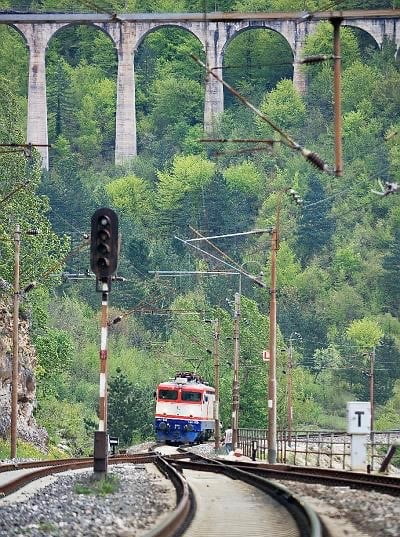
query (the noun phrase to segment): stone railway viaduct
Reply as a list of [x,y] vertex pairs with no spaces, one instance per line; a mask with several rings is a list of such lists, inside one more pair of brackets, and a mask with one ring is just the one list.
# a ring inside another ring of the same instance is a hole
[[[157,14],[123,14],[119,15],[42,13],[34,14],[0,13],[0,24],[7,24],[16,29],[24,38],[29,50],[27,142],[48,145],[45,54],[50,39],[61,29],[74,24],[83,24],[96,26],[111,38],[118,56],[115,156],[115,164],[121,164],[137,154],[136,131],[134,65],[135,52],[145,37],[151,32],[163,27],[178,27],[186,30],[198,38],[205,52],[208,66],[222,66],[225,49],[231,40],[241,32],[253,28],[263,28],[275,31],[285,38],[292,50],[294,62],[293,81],[299,91],[305,91],[305,78],[296,61],[301,58],[302,50],[307,36],[314,32],[319,22],[340,16],[343,25],[360,29],[368,33],[380,48],[385,38],[395,42],[397,55],[400,47],[400,9],[381,10],[361,10],[324,12],[314,13],[311,18],[299,12],[285,13],[214,13],[201,14],[189,13]],[[211,76],[207,76],[205,84],[204,125],[205,132],[210,132],[215,119],[223,110],[223,85]],[[44,169],[48,169],[49,161],[47,147],[40,147]]]

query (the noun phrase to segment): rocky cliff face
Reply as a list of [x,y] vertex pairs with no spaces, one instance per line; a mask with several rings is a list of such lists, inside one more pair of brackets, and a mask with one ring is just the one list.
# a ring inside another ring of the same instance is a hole
[[[18,396],[18,418],[17,422],[18,438],[31,442],[42,448],[46,448],[47,440],[47,434],[45,430],[37,425],[33,416],[36,394],[35,370],[36,362],[36,355],[35,350],[30,341],[28,322],[20,319],[19,326],[19,373]],[[12,343],[12,305],[0,298],[0,436],[4,438],[10,435],[11,393],[12,361],[13,348]]]

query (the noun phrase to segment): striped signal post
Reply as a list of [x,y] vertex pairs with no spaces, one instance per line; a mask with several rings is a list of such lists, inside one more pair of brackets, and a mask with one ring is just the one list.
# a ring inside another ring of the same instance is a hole
[[119,248],[118,225],[118,219],[115,212],[107,208],[97,210],[92,216],[91,229],[91,267],[96,276],[96,290],[102,292],[101,313],[100,371],[99,390],[99,426],[94,437],[94,472],[99,478],[107,474],[108,458],[107,410],[107,348],[108,326],[108,296],[111,289],[111,277],[117,270]]
[[94,451],[94,472],[102,475],[107,473],[108,459],[108,446],[107,423],[107,349],[108,327],[108,302],[109,286],[107,280],[101,283],[102,298],[101,309],[101,325],[100,358],[99,400],[99,421],[98,430],[95,434]]

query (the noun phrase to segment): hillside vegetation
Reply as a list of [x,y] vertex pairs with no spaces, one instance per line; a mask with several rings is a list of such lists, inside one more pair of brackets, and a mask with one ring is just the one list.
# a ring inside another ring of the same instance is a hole
[[[347,400],[369,400],[371,354],[375,354],[376,429],[400,428],[400,195],[378,196],[379,181],[400,182],[400,72],[394,44],[386,41],[380,49],[366,33],[342,27],[344,177],[322,173],[280,142],[278,135],[227,92],[224,115],[215,129],[215,138],[272,138],[277,141],[270,150],[243,152],[250,144],[198,142],[203,135],[204,72],[189,56],[204,56],[196,38],[179,28],[164,28],[147,35],[135,57],[138,134],[138,157],[122,167],[113,165],[114,152],[117,57],[108,37],[93,27],[80,25],[62,29],[50,42],[46,55],[50,153],[50,172],[41,174],[37,155],[0,153],[2,196],[24,185],[0,204],[0,281],[12,282],[13,256],[12,231],[17,222],[25,230],[38,226],[40,235],[22,241],[21,285],[37,280],[38,285],[23,301],[22,309],[32,320],[32,338],[39,356],[36,420],[47,428],[53,443],[67,442],[74,453],[87,453],[92,444],[91,432],[97,427],[100,298],[93,279],[72,280],[60,273],[85,273],[90,266],[87,240],[92,212],[103,205],[114,208],[119,215],[122,241],[118,274],[127,280],[113,283],[110,318],[123,317],[109,329],[109,429],[126,444],[152,435],[154,385],[181,370],[196,370],[213,384],[212,326],[203,320],[220,319],[221,402],[222,422],[227,425],[231,416],[233,309],[234,296],[241,282],[240,361],[240,427],[266,427],[268,369],[261,357],[269,342],[269,292],[236,275],[222,277],[184,276],[164,278],[148,272],[160,270],[225,270],[225,266],[174,239],[195,236],[191,228],[211,236],[274,226],[279,212],[278,293],[278,427],[285,428],[287,416],[287,377],[293,377],[293,417],[296,428],[343,428]],[[301,145],[314,150],[333,168],[332,62],[328,61],[307,67],[308,90],[301,96],[292,84],[292,54],[285,40],[271,30],[251,29],[231,40],[224,59],[224,78]],[[24,142],[27,101],[27,51],[20,35],[13,29],[0,25],[0,57],[0,142]],[[271,237],[265,234],[216,240],[217,246],[246,271],[269,282]],[[297,0],[228,0],[212,2],[212,11],[316,10],[323,2]],[[157,0],[109,1],[100,5],[108,12],[203,11],[205,2]],[[332,54],[332,25],[324,22],[306,44],[305,54]],[[23,4],[33,10],[84,10],[81,2],[45,0]],[[341,9],[400,7],[399,1],[346,1]],[[285,190],[294,188],[304,201],[298,207]],[[19,4],[1,2],[2,9],[19,8]],[[293,352],[293,368],[288,367],[289,347]],[[175,311],[154,314],[159,307]],[[2,294],[12,296],[4,283]],[[134,311],[146,307],[148,314]]]

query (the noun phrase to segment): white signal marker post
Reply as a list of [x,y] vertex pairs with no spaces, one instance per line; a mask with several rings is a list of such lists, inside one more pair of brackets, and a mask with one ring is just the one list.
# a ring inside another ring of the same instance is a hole
[[370,402],[347,402],[347,431],[351,436],[351,470],[366,470],[367,464],[367,443],[370,432],[371,414],[371,406]]

